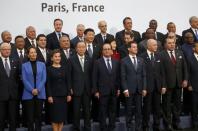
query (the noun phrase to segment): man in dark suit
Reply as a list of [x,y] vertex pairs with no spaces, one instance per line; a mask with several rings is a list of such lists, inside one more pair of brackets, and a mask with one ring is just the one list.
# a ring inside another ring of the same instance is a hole
[[36,48],[37,54],[37,60],[45,63],[47,65],[45,66],[50,66],[51,62],[50,55],[50,50],[46,48],[47,40],[45,35],[43,34],[39,34],[36,39],[38,47]]
[[77,43],[80,41],[84,41],[84,34],[85,26],[82,24],[78,24],[76,28],[77,36],[72,39],[71,40],[71,47],[74,48],[75,48]]
[[167,25],[167,30],[168,30],[167,34],[164,35],[164,39],[162,45],[164,46],[165,39],[168,38],[174,38],[176,42],[176,49],[181,49],[182,43],[183,45],[182,38],[180,35],[176,34],[176,27],[175,23],[171,22],[170,21]]
[[124,35],[124,40],[125,42],[119,47],[118,48],[118,52],[120,53],[120,57],[121,59],[127,56],[128,56],[129,53],[128,48],[128,44],[134,40],[134,37],[132,33],[130,32],[125,32]]
[[12,36],[10,32],[8,31],[3,31],[1,34],[2,42],[3,42],[7,43],[11,45],[11,57],[13,53],[13,52],[15,49],[15,47],[13,43],[11,43],[12,39]]
[[192,116],[191,114],[192,120],[192,126],[194,129],[198,129],[198,115],[197,117],[198,111],[198,67],[197,69],[198,65],[198,42],[197,42],[193,45],[193,49],[194,53],[192,53],[188,60],[189,76],[189,85],[188,90],[191,91],[192,91]]
[[[157,27],[158,25],[156,20],[152,19],[153,20],[150,20],[149,24],[149,28],[153,29],[154,31],[156,40],[160,41],[162,44],[164,40],[164,34],[163,34],[160,32],[155,31],[157,30]],[[142,33],[142,38],[143,40],[147,37],[145,37],[145,33],[146,32]]]
[[26,51],[30,46],[32,46],[36,48],[37,47],[36,40],[36,29],[32,26],[28,26],[26,29],[26,35],[27,37],[25,39],[25,47]]
[[95,36],[95,40],[94,41],[99,44],[104,44],[106,39],[114,39],[114,36],[108,33],[107,32],[107,22],[105,21],[99,21],[98,23],[98,27],[100,31],[100,33]]
[[63,66],[67,65],[68,59],[76,53],[75,50],[76,49],[71,48],[70,40],[68,36],[67,35],[63,35],[60,39],[60,43],[59,41],[60,45],[61,59],[61,65],[65,65]]
[[[146,96],[146,73],[145,66],[144,62],[142,58],[137,56],[138,49],[137,47],[137,43],[133,42],[132,42],[128,45],[129,55],[122,59],[121,62],[121,83],[124,93],[124,95],[126,99],[126,124],[128,131],[132,131],[132,118],[134,113],[135,115],[135,130],[137,131],[141,131],[142,126],[141,121],[142,96]],[[135,106],[135,110],[133,113],[133,103]]]
[[76,50],[77,54],[76,54],[71,57],[70,58],[68,62],[68,67],[71,80],[70,79],[70,84],[69,84],[72,90],[73,98],[73,114],[74,118],[73,123],[73,131],[80,131],[80,114],[81,106],[84,113],[83,112],[84,120],[84,127],[85,131],[91,131],[90,111],[91,85],[91,79],[92,63],[90,57],[86,55],[86,44],[83,42],[78,42],[76,46]]
[[62,32],[63,22],[61,19],[55,19],[54,22],[54,27],[55,31],[47,35],[47,48],[51,50],[58,49],[60,48],[59,39],[60,41],[61,36],[66,35],[69,37],[69,35],[65,33]]
[[153,113],[153,117],[154,121],[153,126],[153,131],[160,131],[160,113],[161,107],[160,109],[161,98],[161,94],[164,94],[166,90],[165,80],[164,77],[163,66],[161,63],[159,54],[157,51],[157,41],[153,39],[149,39],[147,42],[147,50],[145,53],[141,54],[141,56],[144,60],[146,68],[147,80],[147,94],[145,98],[144,96],[143,103],[143,131],[149,131],[149,128],[150,114]]
[[[161,63],[162,61],[164,71],[165,73],[165,77],[167,89],[167,91],[165,95],[163,95],[163,103],[162,101],[163,107],[163,112],[164,122],[166,130],[170,131],[174,130],[172,128],[172,125],[174,129],[180,129],[179,125],[180,121],[181,103],[181,96],[182,88],[183,88],[187,87],[188,81],[188,74],[186,62],[185,58],[183,54],[180,50],[176,50],[175,47],[175,40],[173,39],[167,38],[166,41],[165,45],[166,49],[160,53]],[[171,113],[172,115],[172,120],[171,117]]]
[[[0,79],[1,83],[0,90],[1,90],[0,95],[0,131],[4,131],[5,122],[6,118],[9,118],[9,130],[12,131],[16,131],[16,123],[17,111],[18,97],[18,87],[19,73],[18,62],[11,58],[10,56],[11,52],[11,48],[10,44],[6,43],[2,43],[0,47],[1,56],[0,61]],[[7,114],[9,115],[6,115]]]
[[124,30],[117,32],[115,38],[116,36],[116,39],[117,47],[121,46],[125,41],[124,40],[124,33],[127,32],[131,32],[134,36],[134,41],[138,43],[142,40],[141,39],[140,33],[134,30],[132,30],[132,19],[129,17],[125,17],[123,21],[124,29]]
[[[110,44],[106,43],[104,43],[102,47],[102,55],[103,57],[95,61],[93,72],[93,84],[94,92],[95,96],[99,99],[99,109],[100,123],[100,127],[101,131],[113,131],[115,127],[116,109],[116,102],[117,96],[119,96],[120,91],[119,86],[120,88],[120,70],[119,63],[118,61],[111,58],[112,52],[112,48]],[[106,114],[109,114],[109,127],[107,127],[106,120],[106,119],[108,115]]]
[[198,41],[198,17],[196,16],[192,16],[191,18],[190,16],[189,23],[191,27],[190,28],[183,31],[182,34],[183,41],[184,41],[184,37],[187,32],[191,32],[192,33],[194,38],[194,42],[197,41]]
[[[86,55],[87,55],[91,58],[92,64],[93,66],[95,59],[96,61],[99,57],[100,59],[101,53],[101,45],[96,43],[95,41],[94,43],[94,38],[95,34],[94,30],[90,28],[87,28],[84,32],[85,41],[86,45]],[[91,110],[93,121],[96,121],[94,122],[98,121],[99,104],[98,98],[96,98],[93,94],[92,99],[92,105]]]
[[[24,127],[25,125],[25,120],[24,109],[22,101],[22,95],[24,86],[22,80],[21,76],[21,72],[22,64],[28,60],[27,56],[27,52],[25,48],[25,42],[24,37],[19,35],[15,37],[15,46],[12,56],[11,56],[14,60],[19,61],[19,73],[20,79],[18,83],[19,94],[19,98],[17,112],[18,113],[17,116],[17,126],[19,127],[20,122]],[[19,112],[23,111],[22,112],[22,113]],[[20,108],[21,107],[23,108]],[[20,115],[21,114],[23,115]]]

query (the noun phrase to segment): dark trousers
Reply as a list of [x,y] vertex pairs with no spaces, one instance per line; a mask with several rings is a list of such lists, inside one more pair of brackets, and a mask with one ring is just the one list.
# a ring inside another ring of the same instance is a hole
[[184,88],[183,91],[183,105],[182,110],[183,108],[182,113],[183,111],[184,115],[189,115],[191,113],[192,109],[192,100],[191,102],[192,98],[192,92],[190,91],[186,88]]
[[198,92],[192,91],[192,125],[197,127],[198,125]]
[[98,98],[96,98],[93,94],[91,98],[92,99],[91,110],[91,116],[93,120],[93,121],[98,122],[99,118],[99,102]]
[[[135,115],[135,127],[136,131],[140,131],[142,127],[141,120],[142,119],[141,116],[142,99],[142,96],[140,94],[136,93],[134,94],[130,94],[130,96],[128,97],[126,97],[126,122],[127,128],[132,128],[132,120],[134,113]],[[135,105],[135,109],[133,113],[133,105]]]
[[117,99],[115,95],[114,96],[112,95],[108,95],[106,96],[100,96],[99,99],[99,114],[100,126],[101,130],[105,131],[105,130],[107,131],[108,130],[107,126],[106,119],[109,113],[109,129],[113,129],[115,128],[116,112],[116,103],[117,105],[116,99]]
[[18,104],[17,100],[8,100],[6,101],[0,101],[0,131],[4,131],[5,122],[6,118],[8,118],[9,124],[9,131],[16,131],[16,125],[17,109],[17,102]]
[[181,95],[182,89],[180,88],[175,88],[169,89],[168,87],[166,94],[163,95],[163,100],[162,104],[163,110],[163,117],[165,126],[169,126],[173,124],[174,125],[178,125],[180,122],[181,105]]
[[146,97],[144,97],[143,102],[144,103],[143,106],[143,127],[145,128],[149,128],[150,114],[152,113],[153,115],[154,124],[153,122],[153,128],[159,128],[160,124],[160,113],[161,113],[160,111],[161,95],[158,91],[155,91],[148,93]]
[[[26,117],[27,123],[28,131],[41,131],[41,125],[42,113],[44,100],[37,99],[33,98],[32,100],[24,100],[24,104]],[[34,125],[35,122],[35,127]]]
[[89,96],[85,93],[83,93],[82,96],[73,96],[73,112],[74,110],[73,115],[74,116],[73,123],[73,131],[80,131],[80,114],[81,106],[82,106],[84,121],[84,131],[91,131],[91,127],[90,114],[90,96]]

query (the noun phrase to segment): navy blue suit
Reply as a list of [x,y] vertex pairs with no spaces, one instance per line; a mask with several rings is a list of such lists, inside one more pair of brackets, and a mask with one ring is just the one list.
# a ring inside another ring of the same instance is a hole
[[135,69],[134,65],[132,62],[130,57],[128,56],[121,60],[121,83],[123,90],[123,91],[128,90],[129,92],[129,97],[126,97],[126,112],[127,110],[126,116],[127,114],[126,118],[127,128],[132,128],[131,126],[132,117],[134,113],[132,110],[132,105],[136,104],[135,105],[135,115],[136,131],[140,131],[141,129],[141,115],[142,97],[141,92],[142,94],[142,90],[146,90],[146,74],[145,65],[143,59],[139,57],[137,57],[137,69]]
[[80,40],[78,36],[77,36],[72,39],[71,40],[71,47],[74,48],[75,48],[78,42],[80,42]]
[[[103,45],[105,41],[103,39],[101,33],[100,33],[96,35],[95,34],[95,38],[94,41],[98,44]],[[110,34],[107,33],[106,36],[105,40],[108,39],[114,39],[114,36]]]

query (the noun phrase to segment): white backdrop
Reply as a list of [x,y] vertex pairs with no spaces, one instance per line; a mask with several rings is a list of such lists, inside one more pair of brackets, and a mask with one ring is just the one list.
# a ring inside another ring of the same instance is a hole
[[[198,0],[0,0],[0,32],[7,30],[11,32],[13,36],[13,38],[17,35],[25,35],[25,28],[30,25],[34,26],[36,28],[37,34],[42,33],[47,34],[53,31],[53,20],[56,18],[61,18],[64,22],[63,31],[70,34],[71,38],[76,35],[75,30],[77,24],[81,23],[88,27],[94,28],[96,33],[98,33],[97,22],[100,20],[106,20],[108,24],[108,32],[114,34],[119,30],[123,29],[122,21],[125,16],[130,16],[133,20],[133,29],[140,31],[140,33],[144,32],[148,26],[148,21],[155,18],[158,22],[158,31],[166,33],[166,24],[171,21],[175,22],[177,26],[177,33],[181,34],[182,30],[189,28],[189,23],[188,21],[190,16],[198,15]],[[84,12],[72,11],[72,3],[76,3],[79,5],[104,5],[104,12]],[[64,5],[68,12],[69,13],[56,11],[57,12],[48,12],[46,8],[42,13],[42,3],[46,3],[49,5]]]

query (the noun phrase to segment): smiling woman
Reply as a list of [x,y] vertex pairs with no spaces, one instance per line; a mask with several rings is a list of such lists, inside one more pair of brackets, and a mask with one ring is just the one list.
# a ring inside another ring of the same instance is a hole
[[104,5],[79,5],[76,3],[72,3],[72,11],[75,12],[104,12]]

